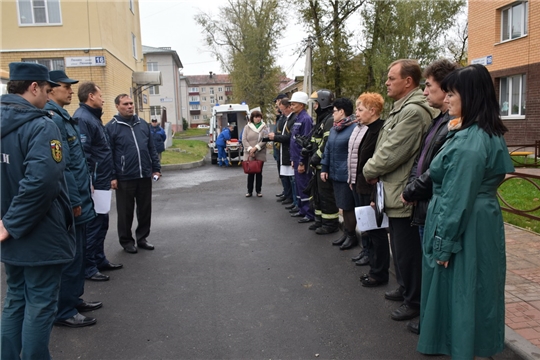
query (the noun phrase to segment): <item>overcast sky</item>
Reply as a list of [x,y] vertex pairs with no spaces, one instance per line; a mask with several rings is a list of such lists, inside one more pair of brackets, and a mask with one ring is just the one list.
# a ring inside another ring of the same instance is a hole
[[[227,5],[227,0],[139,0],[142,40],[143,45],[158,47],[170,47],[177,52],[184,67],[183,71],[184,75],[208,74],[209,70],[215,73],[224,73],[219,64],[205,46],[201,27],[194,21],[194,16],[201,11],[208,14],[218,14],[218,8]],[[303,75],[305,56],[300,57],[293,52],[301,46],[302,40],[308,36],[300,27],[289,24],[282,38],[277,45],[279,53],[278,63],[290,78]]]

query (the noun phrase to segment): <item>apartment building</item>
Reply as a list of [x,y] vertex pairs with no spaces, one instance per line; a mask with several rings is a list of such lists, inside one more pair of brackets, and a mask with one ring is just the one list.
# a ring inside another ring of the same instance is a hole
[[[138,100],[138,114],[145,118],[150,118],[149,106],[145,113],[141,110],[148,101],[148,95],[141,92],[141,87],[133,81],[133,74],[144,70],[139,14],[139,0],[100,1],[94,0],[83,1],[49,0],[32,1],[28,0],[0,1],[1,36],[0,69],[7,70],[9,62],[28,61],[40,63],[52,70],[64,70],[70,77],[83,81],[94,81],[102,90],[105,102],[103,120],[108,122],[116,112],[113,99],[120,93],[130,94]],[[78,106],[78,100],[75,94],[72,104],[65,108],[72,114]],[[78,85],[74,85],[74,90],[76,95]]]
[[195,127],[201,124],[208,124],[212,113],[213,106],[231,103],[233,91],[232,84],[228,74],[215,74],[210,71],[208,75],[192,75],[180,77],[182,93],[183,103],[187,105],[185,110],[186,119],[190,127]]
[[148,90],[150,117],[158,119],[161,123],[162,115],[166,115],[166,120],[171,124],[173,132],[182,131],[182,123],[180,89],[180,80],[179,73],[183,66],[177,52],[169,47],[154,47],[142,45],[142,49],[147,67],[147,71],[161,71],[162,85],[149,85]]
[[540,139],[540,1],[478,0],[469,0],[468,9],[469,36],[468,53],[470,63],[479,63],[485,65],[492,75],[498,95],[501,108],[501,116],[510,132],[505,136],[508,144],[529,144]]

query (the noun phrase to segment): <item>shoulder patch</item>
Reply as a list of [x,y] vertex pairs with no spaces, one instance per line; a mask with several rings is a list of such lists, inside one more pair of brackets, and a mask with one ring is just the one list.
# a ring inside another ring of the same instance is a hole
[[60,141],[58,140],[51,140],[50,143],[50,145],[52,157],[54,160],[54,161],[58,163],[62,161],[62,145]]

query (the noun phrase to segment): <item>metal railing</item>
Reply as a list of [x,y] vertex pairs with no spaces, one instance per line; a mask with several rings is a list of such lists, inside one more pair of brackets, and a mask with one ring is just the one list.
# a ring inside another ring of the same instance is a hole
[[[539,159],[540,155],[540,140],[536,140],[534,144],[525,144],[507,145],[510,154],[513,158],[514,165],[521,167],[539,167],[540,165]],[[534,154],[533,163],[530,164],[526,162],[527,156],[524,156],[523,153],[530,153],[530,155]],[[517,157],[523,156],[523,161],[520,161]],[[533,149],[535,151],[529,151]]]
[[[521,216],[531,219],[540,221],[540,216],[532,214],[536,211],[540,210],[540,204],[537,206],[530,209],[519,209],[509,204],[507,200],[506,201],[498,190],[497,192],[497,196],[500,200],[502,202],[501,207],[502,210]],[[515,179],[522,179],[528,182],[534,186],[538,192],[538,198],[540,198],[540,187],[539,182],[535,182],[534,180],[540,180],[540,176],[528,173],[513,172],[515,173],[508,174],[501,184],[501,185],[510,180]],[[535,198],[533,193],[531,195],[531,199]]]

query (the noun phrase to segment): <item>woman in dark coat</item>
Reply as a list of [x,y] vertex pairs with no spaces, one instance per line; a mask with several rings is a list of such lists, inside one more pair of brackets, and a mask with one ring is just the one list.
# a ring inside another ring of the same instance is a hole
[[[356,177],[356,185],[355,190],[359,197],[361,206],[365,206],[370,205],[375,186],[368,183],[363,175],[362,170],[367,161],[373,156],[379,132],[385,122],[379,118],[384,105],[384,101],[381,95],[374,93],[363,93],[359,97],[356,103],[356,117],[358,122],[368,128],[358,148],[358,161]],[[389,267],[390,255],[386,228],[367,231],[369,239],[369,261],[370,269],[369,273],[361,276],[362,286],[369,287],[373,287],[385,284],[388,282],[389,275],[388,271]],[[364,265],[361,261],[359,265]]]
[[358,245],[358,240],[356,236],[356,228],[355,203],[353,194],[348,182],[348,147],[349,139],[355,127],[356,122],[352,115],[353,107],[352,103],[349,99],[343,98],[339,98],[334,101],[333,110],[334,124],[330,131],[321,162],[322,168],[320,176],[322,181],[332,180],[335,198],[337,207],[341,209],[343,214],[344,230],[343,236],[332,243],[333,245],[340,246],[340,250],[345,250],[350,249]]
[[499,106],[491,76],[483,65],[471,65],[451,73],[443,80],[441,88],[445,91],[449,114],[457,118],[449,122],[448,140],[429,166],[433,187],[433,196],[429,204],[423,241],[423,257],[420,323],[421,328],[418,351],[425,354],[446,354],[455,359],[472,359],[476,356],[489,357],[503,350],[505,335],[505,295],[504,290],[506,269],[504,224],[496,194],[497,188],[506,175],[514,170],[503,135],[507,130],[500,118]]

